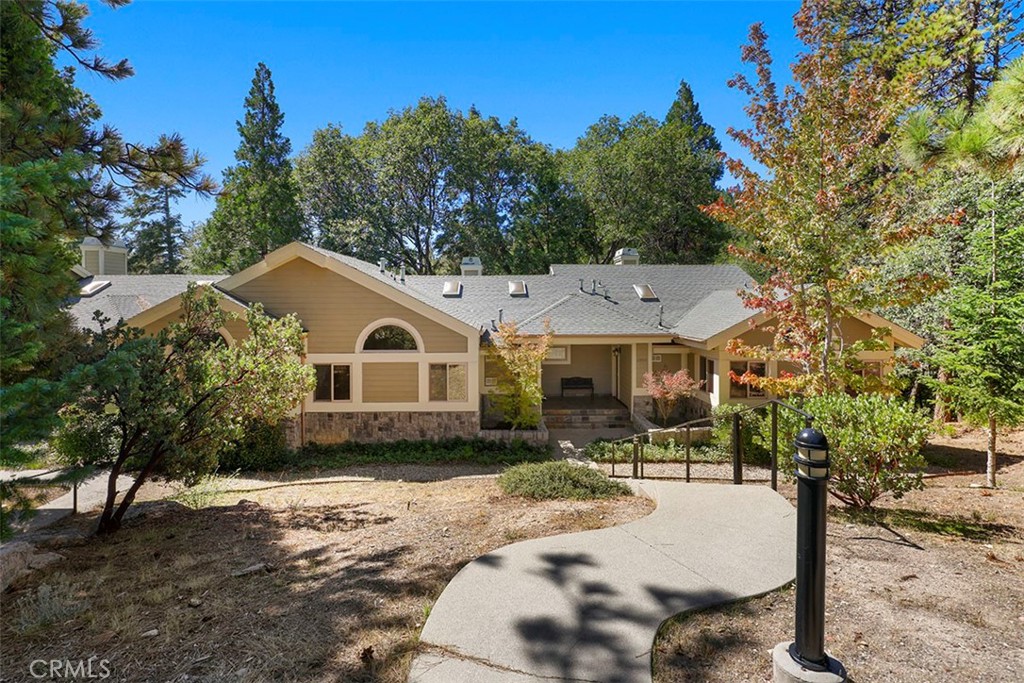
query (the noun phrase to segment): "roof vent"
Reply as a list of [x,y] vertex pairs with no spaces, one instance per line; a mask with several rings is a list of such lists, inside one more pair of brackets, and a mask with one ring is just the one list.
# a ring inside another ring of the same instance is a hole
[[478,257],[464,257],[461,262],[461,273],[463,277],[472,276],[479,276],[483,274],[483,268],[481,259]]
[[95,280],[81,288],[80,293],[80,297],[91,297],[110,286],[111,282],[109,281]]
[[385,273],[387,264],[387,260],[384,258],[379,258],[378,263],[379,273]]
[[613,259],[614,265],[639,265],[640,262],[638,250],[634,248],[620,248],[615,253]]
[[642,302],[643,301],[660,301],[657,295],[649,284],[634,284],[633,286],[634,290]]
[[461,281],[444,281],[442,296],[448,298],[460,298],[462,295],[462,285]]
[[508,284],[509,295],[513,297],[528,297],[528,290],[525,281],[519,281],[509,281]]

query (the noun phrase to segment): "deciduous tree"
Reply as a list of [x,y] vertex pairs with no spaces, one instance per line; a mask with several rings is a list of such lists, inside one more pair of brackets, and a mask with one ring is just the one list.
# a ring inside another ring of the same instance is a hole
[[[73,466],[90,465],[109,468],[108,488],[97,532],[115,532],[142,485],[154,475],[191,482],[216,468],[218,454],[225,445],[240,437],[242,428],[250,419],[275,424],[316,385],[312,366],[300,362],[303,347],[301,323],[293,316],[274,319],[264,314],[260,305],[255,303],[247,313],[248,336],[228,346],[218,332],[231,317],[219,307],[220,295],[210,288],[192,284],[182,298],[182,318],[152,337],[121,323],[98,334],[95,339],[101,359],[76,371],[74,381],[79,388],[78,398],[61,412],[65,423],[55,441],[61,455]],[[117,479],[127,473],[135,478],[118,502]]]

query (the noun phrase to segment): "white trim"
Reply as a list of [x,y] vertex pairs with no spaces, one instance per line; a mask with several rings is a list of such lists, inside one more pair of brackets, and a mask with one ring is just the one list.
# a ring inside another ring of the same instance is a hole
[[[382,353],[388,354],[392,353],[396,353],[408,355],[413,354],[421,354],[425,353],[425,346],[423,338],[415,327],[403,320],[395,318],[382,318],[369,324],[361,331],[356,340],[355,349],[360,353],[371,353],[375,354]],[[367,338],[375,331],[381,327],[396,326],[405,330],[411,334],[417,345],[416,351],[393,349],[395,350],[364,350],[363,347]]]
[[553,344],[549,349],[548,354],[555,349],[560,349],[565,351],[564,358],[551,358],[547,356],[542,361],[542,365],[570,365],[572,361],[572,353],[571,351],[572,345]]

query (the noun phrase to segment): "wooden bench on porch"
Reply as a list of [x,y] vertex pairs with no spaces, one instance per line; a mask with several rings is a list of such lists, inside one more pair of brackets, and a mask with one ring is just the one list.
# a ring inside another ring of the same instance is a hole
[[587,377],[565,377],[560,379],[561,385],[561,395],[564,399],[567,390],[572,391],[588,391],[592,399],[594,396],[594,383],[593,378]]

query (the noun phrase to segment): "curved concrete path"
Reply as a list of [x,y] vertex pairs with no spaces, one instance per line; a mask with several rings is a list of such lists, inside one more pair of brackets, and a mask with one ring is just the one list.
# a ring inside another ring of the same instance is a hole
[[649,682],[651,678],[650,648],[661,622],[678,613],[769,592],[795,579],[795,508],[767,486],[682,483],[647,480],[631,484],[658,504],[650,516],[622,526],[520,542],[489,553],[468,564],[454,577],[434,605],[421,635],[422,650],[413,663],[408,680],[417,683],[564,681]]

